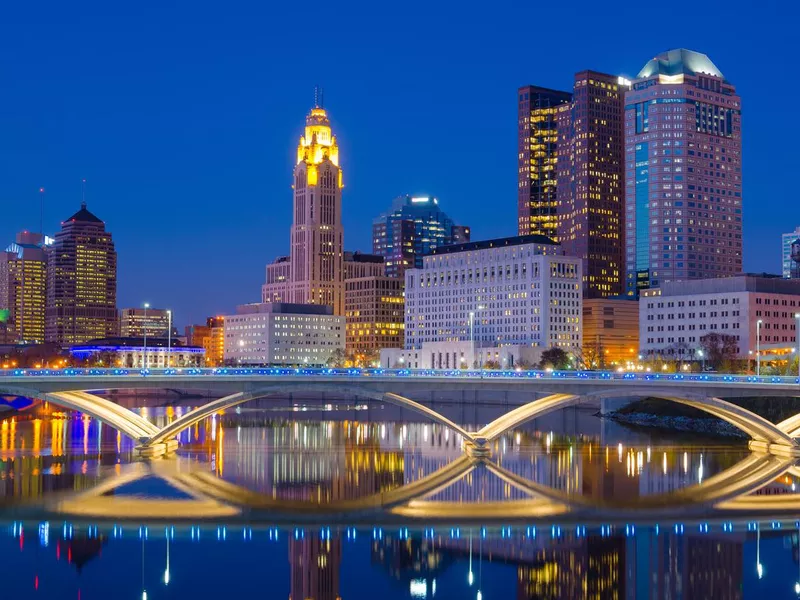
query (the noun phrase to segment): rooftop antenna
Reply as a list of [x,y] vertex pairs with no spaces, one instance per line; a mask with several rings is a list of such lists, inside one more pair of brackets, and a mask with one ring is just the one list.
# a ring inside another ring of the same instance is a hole
[[44,200],[45,190],[44,186],[39,188],[40,198],[40,233],[43,237],[43,224],[44,204]]
[[86,190],[86,180],[84,177],[82,180],[82,199],[81,206],[82,208],[86,208],[85,192]]
[[324,105],[323,90],[320,86],[315,86],[314,91],[314,108],[323,108]]

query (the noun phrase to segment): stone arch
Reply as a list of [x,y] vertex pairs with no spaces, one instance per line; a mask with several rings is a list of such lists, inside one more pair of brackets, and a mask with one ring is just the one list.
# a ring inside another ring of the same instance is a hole
[[259,388],[253,391],[235,393],[208,403],[182,416],[159,431],[142,444],[145,448],[170,441],[183,431],[217,412],[234,407],[252,400],[267,397],[274,394],[294,392],[319,392],[351,395],[362,398],[385,402],[409,409],[453,430],[469,441],[473,441],[473,435],[454,422],[435,411],[421,404],[397,394],[375,391],[358,387],[317,384],[310,382],[307,386],[294,384],[276,384]]
[[[615,392],[614,395],[622,397],[648,396],[693,407],[719,418],[733,425],[747,434],[755,441],[786,446],[797,447],[795,440],[777,426],[760,416],[736,405],[717,398],[685,394],[675,397],[674,392],[655,389],[645,390],[633,389]],[[568,394],[554,394],[534,401],[517,408],[487,425],[474,435],[478,444],[485,445],[510,430],[528,421],[559,409],[579,403],[584,398],[601,394],[590,394],[583,396]],[[610,391],[603,394],[609,395]]]

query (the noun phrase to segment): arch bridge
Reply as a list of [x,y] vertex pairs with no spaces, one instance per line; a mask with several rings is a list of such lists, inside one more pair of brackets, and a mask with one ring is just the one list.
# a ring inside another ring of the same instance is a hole
[[[421,371],[377,369],[244,369],[170,369],[144,372],[113,369],[16,371],[0,374],[0,394],[36,397],[68,409],[83,412],[115,428],[138,443],[137,449],[142,456],[160,456],[174,451],[178,447],[177,435],[211,415],[256,399],[296,393],[317,393],[356,397],[395,405],[415,412],[456,432],[473,455],[486,455],[492,442],[511,430],[548,413],[594,397],[654,397],[696,408],[728,422],[748,435],[751,449],[783,456],[800,456],[800,414],[775,424],[722,398],[732,398],[768,395],[772,397],[800,397],[800,381],[796,378],[719,375],[667,375],[638,373],[507,371]],[[150,390],[177,389],[211,392],[218,396],[161,428],[133,412],[98,394],[98,390]],[[426,405],[443,395],[456,396],[465,401],[481,402],[481,397],[504,398],[504,406],[513,407],[500,417],[476,431],[471,431]]]

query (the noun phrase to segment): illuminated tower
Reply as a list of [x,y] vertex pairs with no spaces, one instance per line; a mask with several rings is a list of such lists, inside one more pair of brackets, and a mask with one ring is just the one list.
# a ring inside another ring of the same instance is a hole
[[84,201],[79,211],[63,222],[49,253],[45,336],[46,340],[65,345],[75,344],[116,335],[118,325],[116,305],[117,277],[117,256],[111,234],[106,231],[104,222],[88,211]]
[[15,340],[20,343],[43,343],[45,339],[46,267],[47,263],[45,245],[46,238],[41,234],[24,231],[17,234],[15,243],[11,244],[4,252],[0,252],[0,311],[7,310],[9,329],[13,332]]
[[262,289],[262,301],[267,302],[287,302],[303,304],[319,304],[332,306],[335,315],[344,315],[343,229],[341,222],[341,190],[343,186],[342,173],[339,164],[339,149],[326,112],[322,106],[321,92],[315,93],[315,105],[306,118],[305,132],[298,145],[293,187],[294,195],[290,256],[280,258],[268,266],[266,282]]

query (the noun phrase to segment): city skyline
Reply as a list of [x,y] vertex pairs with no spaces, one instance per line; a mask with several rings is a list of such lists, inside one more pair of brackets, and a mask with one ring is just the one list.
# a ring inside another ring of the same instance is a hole
[[[515,95],[519,86],[531,82],[557,89],[569,89],[574,73],[585,68],[633,77],[645,62],[666,48],[687,47],[707,54],[736,85],[746,109],[744,148],[745,207],[756,203],[765,210],[746,214],[744,271],[781,271],[776,238],[785,228],[769,221],[791,198],[788,182],[775,175],[789,159],[789,152],[760,157],[759,149],[779,142],[769,102],[759,86],[783,72],[780,34],[758,39],[757,51],[739,48],[730,30],[750,31],[761,16],[733,10],[727,32],[676,32],[655,23],[646,36],[630,36],[599,47],[583,41],[568,46],[546,64],[532,65],[520,52],[524,42],[508,40],[453,52],[449,45],[462,29],[446,22],[446,11],[435,12],[423,29],[446,24],[433,47],[400,51],[388,47],[385,32],[366,32],[361,42],[332,42],[332,50],[340,52],[341,70],[292,69],[310,56],[305,50],[290,58],[291,66],[276,66],[266,59],[290,35],[278,31],[274,40],[247,42],[247,34],[225,51],[215,43],[196,60],[175,48],[185,41],[192,50],[200,43],[181,33],[154,31],[154,48],[132,53],[134,26],[148,27],[135,16],[129,24],[115,12],[83,15],[55,10],[39,31],[48,41],[40,48],[20,35],[36,17],[17,6],[7,22],[24,26],[3,41],[4,52],[19,52],[20,60],[3,66],[6,80],[14,82],[0,129],[7,141],[3,156],[10,175],[0,186],[6,210],[4,238],[10,240],[19,229],[39,230],[39,186],[45,187],[45,233],[52,233],[80,199],[82,177],[87,179],[87,201],[114,232],[120,258],[120,306],[136,306],[146,301],[174,309],[179,325],[203,321],[207,315],[230,311],[237,303],[257,301],[265,263],[285,252],[285,232],[291,221],[291,191],[287,186],[299,121],[310,105],[314,83],[325,87],[347,174],[343,203],[346,250],[370,251],[370,222],[397,194],[423,192],[437,195],[454,220],[471,224],[475,240],[514,235],[516,226]],[[421,141],[453,118],[470,124],[463,128],[447,128],[447,145],[470,147],[469,162],[477,164],[475,177],[458,175],[462,157]],[[378,94],[360,75],[380,62],[397,76],[392,94]],[[234,35],[226,22],[215,24],[200,8],[190,16],[198,29],[215,32],[213,42],[230,42]],[[448,89],[458,80],[472,80],[471,93],[456,103]],[[602,17],[602,22],[631,30],[634,17],[621,14]],[[365,22],[338,15],[331,24],[347,33]],[[203,294],[198,284],[206,273],[214,273],[215,294]],[[431,58],[453,62],[446,78],[429,64]],[[510,11],[500,9],[491,18],[493,26],[509,22]],[[374,57],[358,51],[362,43],[386,49]],[[781,122],[781,138],[792,139],[796,124]],[[237,242],[235,268],[221,247]],[[140,66],[164,57],[164,64],[145,74]],[[63,55],[54,57],[53,48],[68,36]],[[467,28],[478,28],[477,16],[467,14]],[[253,81],[248,77],[256,65],[266,70]],[[60,94],[46,94],[41,79]],[[81,65],[79,77],[72,77],[74,64]],[[574,36],[589,35],[585,25]],[[786,81],[789,94],[798,83]],[[409,26],[405,18],[391,27]],[[295,9],[283,8],[288,19]]]

